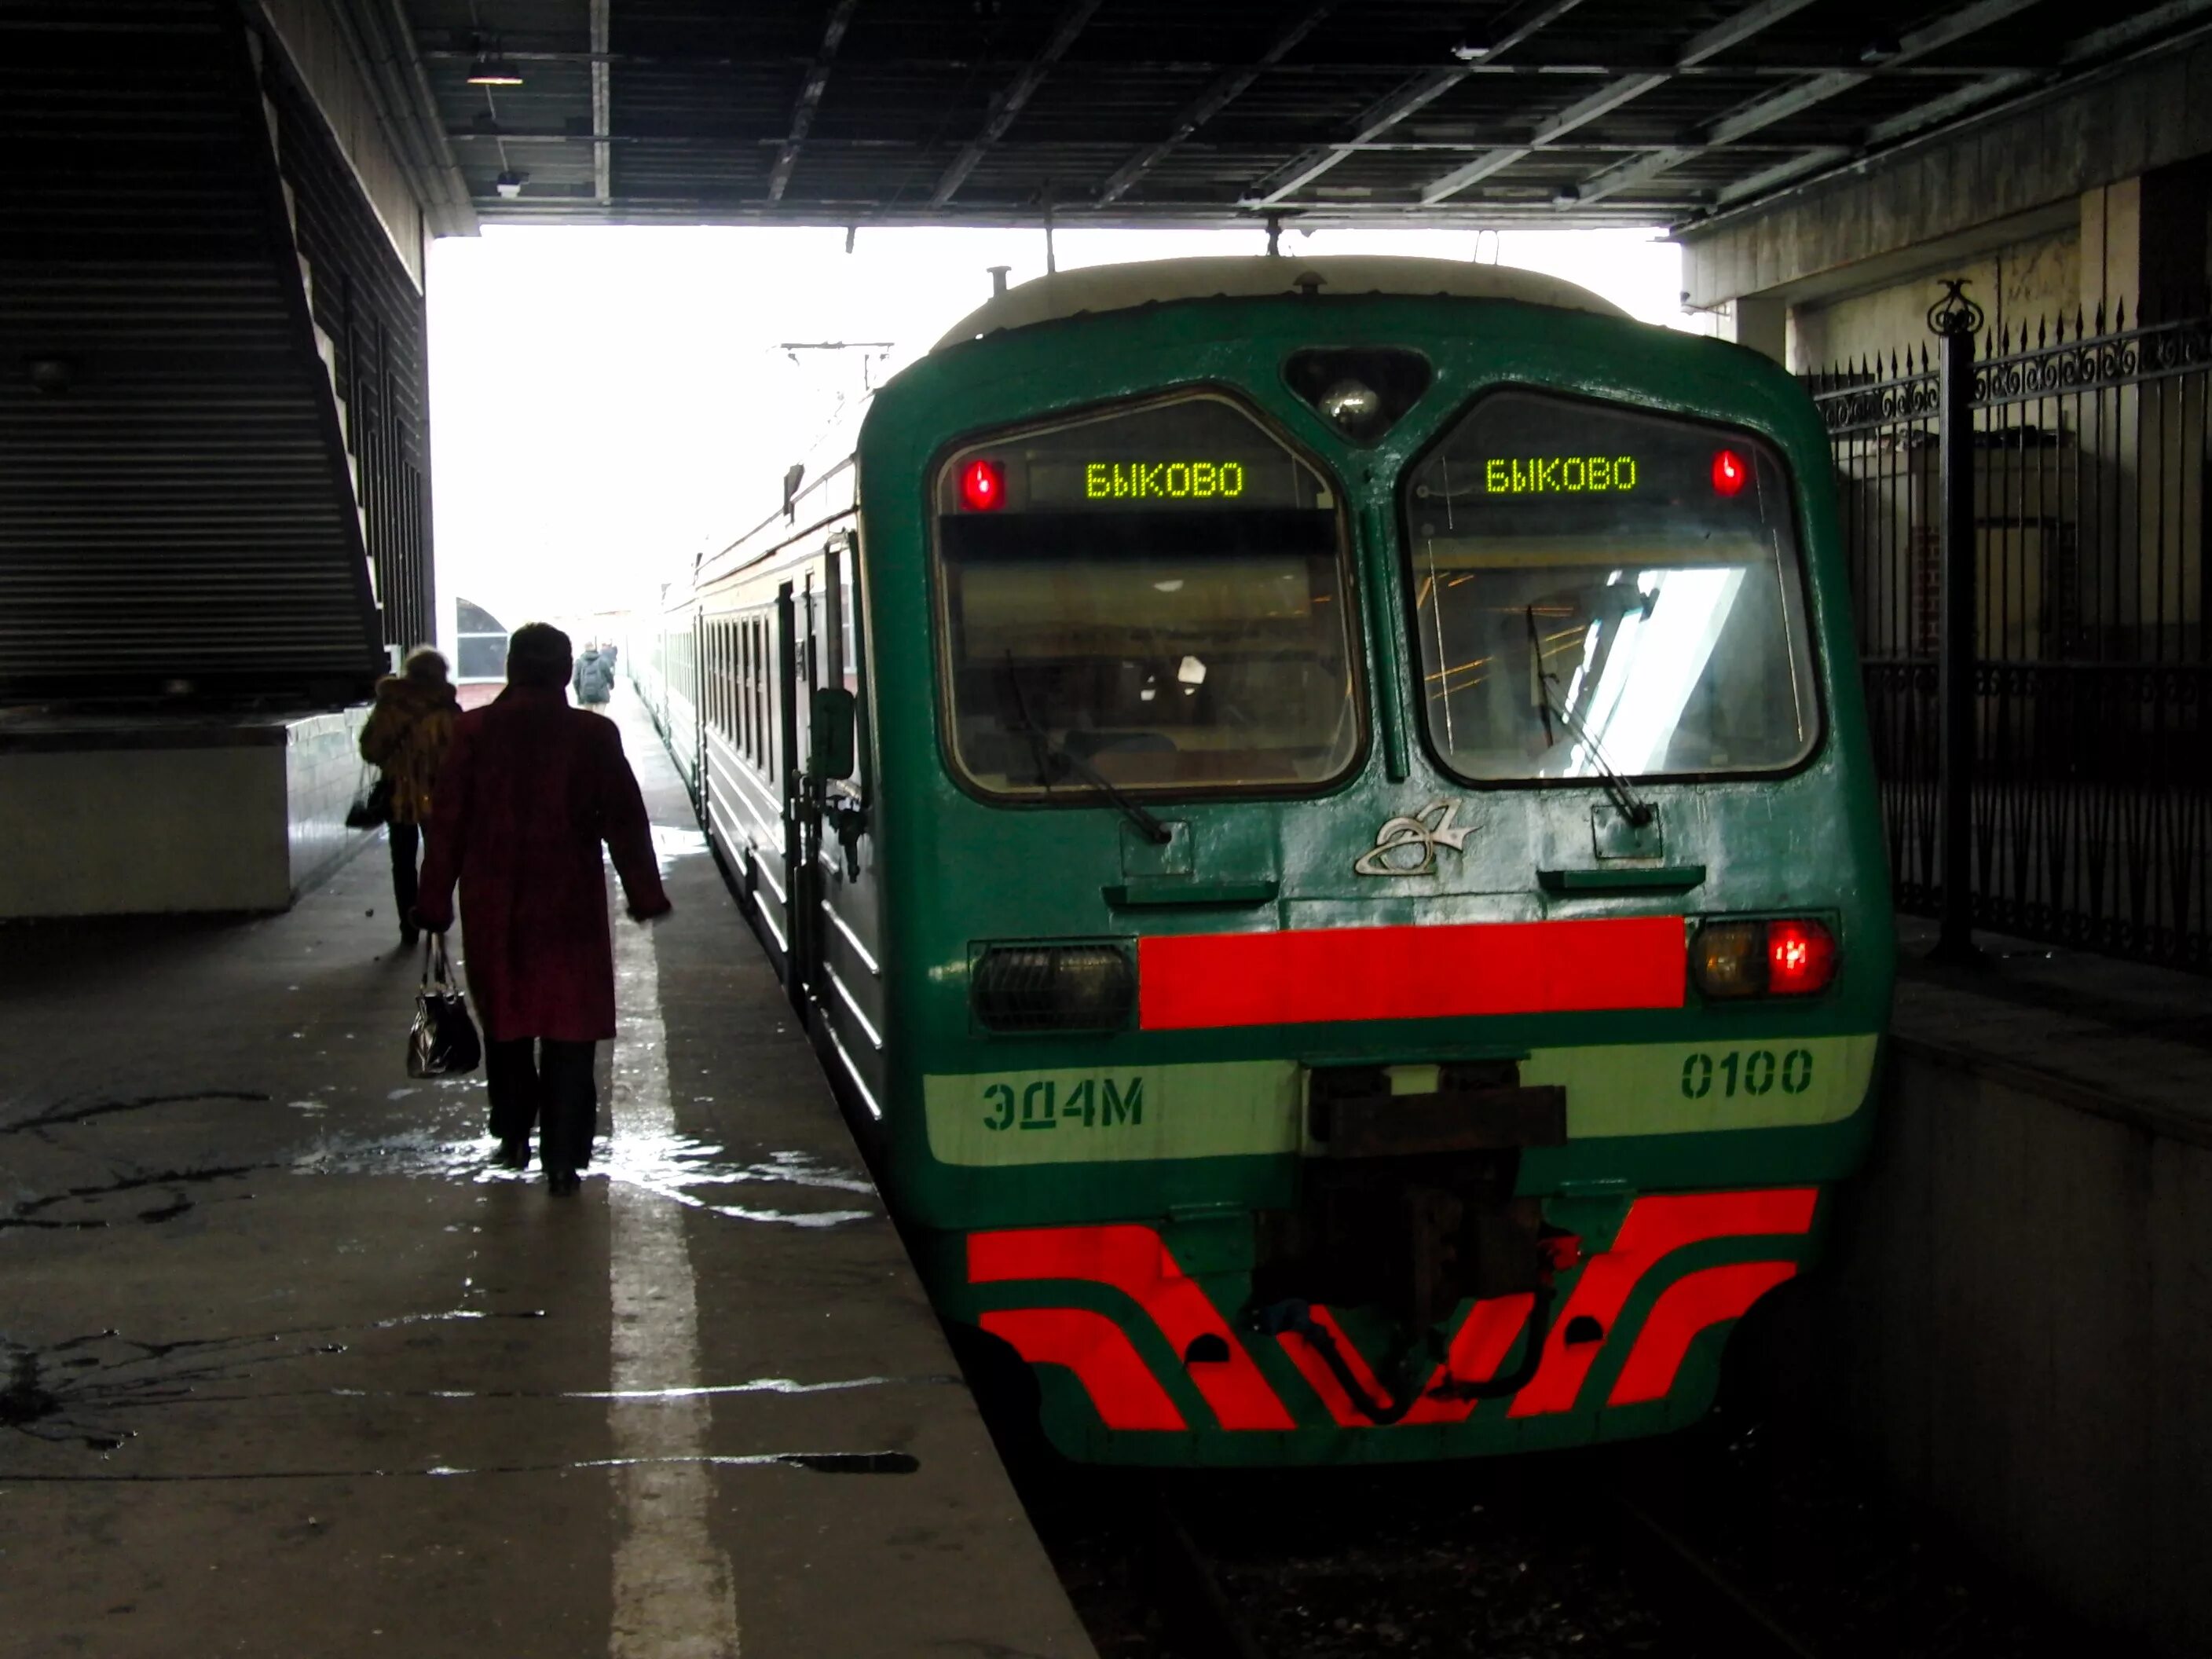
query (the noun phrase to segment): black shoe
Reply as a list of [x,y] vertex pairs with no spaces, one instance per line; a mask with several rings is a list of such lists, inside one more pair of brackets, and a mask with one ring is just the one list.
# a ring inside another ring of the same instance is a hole
[[410,951],[419,943],[419,931],[413,927],[403,924],[400,930],[401,945],[403,951]]
[[530,1150],[527,1139],[521,1138],[507,1138],[501,1141],[494,1161],[501,1167],[519,1171],[527,1168],[530,1158]]
[[580,1188],[580,1178],[574,1170],[555,1170],[548,1171],[547,1178],[549,1193],[554,1196],[565,1196],[575,1194]]

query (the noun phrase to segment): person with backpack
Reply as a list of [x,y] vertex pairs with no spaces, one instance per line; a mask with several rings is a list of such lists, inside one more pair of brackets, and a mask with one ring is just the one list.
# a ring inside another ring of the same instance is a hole
[[588,708],[604,708],[611,699],[614,678],[612,660],[603,656],[597,646],[587,648],[575,665],[572,679],[573,687],[581,705]]

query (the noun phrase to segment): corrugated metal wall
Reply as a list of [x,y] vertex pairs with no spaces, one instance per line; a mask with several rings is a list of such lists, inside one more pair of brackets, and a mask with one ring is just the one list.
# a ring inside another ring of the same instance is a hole
[[265,52],[264,90],[278,115],[280,171],[291,189],[297,245],[307,271],[313,319],[331,354],[331,374],[355,473],[385,643],[403,648],[434,639],[436,631],[430,553],[425,302],[312,100],[289,73],[281,50]]
[[[351,428],[377,434],[364,478],[383,567],[378,574],[404,638],[424,631],[429,612],[420,295],[392,286],[349,220],[343,164],[272,60],[265,73],[232,0],[63,0],[9,8],[0,59],[0,697],[42,701],[156,695],[181,681],[200,696],[327,700],[360,696],[386,659],[334,380],[363,406]],[[364,333],[376,342],[377,372],[354,373]],[[349,302],[355,347],[343,343]]]

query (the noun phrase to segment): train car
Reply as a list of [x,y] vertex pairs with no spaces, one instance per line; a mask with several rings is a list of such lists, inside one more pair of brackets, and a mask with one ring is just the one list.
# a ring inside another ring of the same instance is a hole
[[696,616],[701,791],[708,825],[842,1091],[945,1318],[1031,1381],[1044,1431],[1071,1458],[1135,1464],[1305,1464],[1487,1455],[1665,1431],[1707,1411],[1733,1322],[1815,1258],[1832,1191],[1866,1147],[1894,956],[1887,877],[1823,430],[1794,380],[1747,349],[1635,324],[1590,294],[1532,274],[1428,260],[1193,260],[1063,273],[998,297],[875,395],[853,441],[788,481],[781,510],[701,570]]
[[618,671],[628,677],[663,739],[696,805],[701,799],[704,736],[699,699],[699,665],[697,659],[696,600],[687,590],[669,594],[661,612],[635,615],[619,643]]

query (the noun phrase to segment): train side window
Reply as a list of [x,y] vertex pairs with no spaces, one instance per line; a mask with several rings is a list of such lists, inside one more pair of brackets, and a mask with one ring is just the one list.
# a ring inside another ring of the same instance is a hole
[[772,747],[769,734],[771,664],[766,623],[757,617],[754,622],[755,640],[756,684],[755,688],[756,715],[755,724],[757,757],[764,774],[771,771]]
[[[855,608],[855,585],[848,575],[842,584],[840,608],[844,627],[843,653],[842,677],[846,689],[858,694],[859,654],[858,647],[859,620]],[[848,557],[857,558],[857,552],[848,551]]]
[[1753,434],[1689,419],[1516,388],[1481,397],[1408,473],[1402,489],[1412,624],[1422,658],[1427,732],[1445,767],[1470,781],[1572,781],[1756,773],[1791,769],[1812,751],[1820,725],[1790,473],[1778,449]]
[[1090,803],[1096,793],[1063,787],[1070,756],[1121,790],[1177,796],[1229,790],[1315,793],[1352,772],[1367,747],[1354,585],[1340,494],[1316,462],[1226,396],[1206,392],[1103,411],[961,446],[937,471],[935,544],[940,672],[951,765],[977,792],[996,798]]

